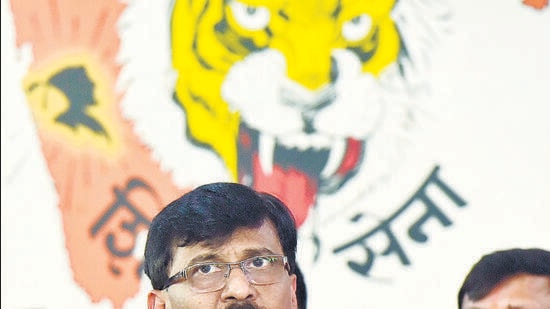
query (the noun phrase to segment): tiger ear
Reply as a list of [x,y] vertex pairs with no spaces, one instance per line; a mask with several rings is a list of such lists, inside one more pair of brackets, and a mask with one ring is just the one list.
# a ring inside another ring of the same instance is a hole
[[163,298],[162,291],[157,290],[153,290],[148,293],[148,309],[164,309],[166,308],[166,304],[164,299]]

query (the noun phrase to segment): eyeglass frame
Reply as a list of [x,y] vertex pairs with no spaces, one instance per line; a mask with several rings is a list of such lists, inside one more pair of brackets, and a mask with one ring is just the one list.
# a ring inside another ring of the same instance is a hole
[[[231,266],[235,265],[239,265],[239,267],[243,272],[246,276],[249,282],[253,284],[258,284],[251,281],[248,275],[249,271],[244,267],[244,263],[248,261],[252,260],[256,258],[283,258],[283,267],[288,271],[290,271],[290,266],[286,255],[269,254],[267,255],[260,255],[247,258],[238,262],[205,262],[193,264],[186,267],[172,276],[167,279],[167,283],[161,288],[164,290],[183,279],[183,281],[187,281],[187,271],[192,268],[199,266],[209,265],[213,264],[224,265],[227,267],[227,273],[223,275],[226,280],[229,276],[231,271],[234,267]],[[219,290],[219,289],[210,291],[213,292]],[[224,284],[220,289],[226,285]]]

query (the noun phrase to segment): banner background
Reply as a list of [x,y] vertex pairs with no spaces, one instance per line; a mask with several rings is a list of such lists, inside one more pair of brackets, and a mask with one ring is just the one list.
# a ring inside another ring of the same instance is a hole
[[[350,308],[456,308],[456,294],[468,270],[482,255],[498,249],[517,247],[537,247],[549,250],[550,186],[550,87],[550,10],[546,7],[539,10],[517,1],[451,1],[453,28],[431,54],[425,100],[421,103],[427,112],[399,175],[367,196],[352,186],[355,205],[385,219],[416,190],[435,166],[440,166],[439,176],[468,203],[463,207],[447,204],[438,191],[431,192],[453,224],[447,228],[431,220],[423,227],[430,240],[422,244],[409,241],[402,244],[412,264],[403,266],[394,255],[377,259],[369,278],[352,273],[347,266],[348,259],[364,260],[360,252],[336,254],[326,247],[317,263],[311,263],[309,233],[311,222],[307,221],[301,231],[299,256],[305,272],[309,295],[309,308],[327,308],[335,306]],[[43,156],[38,135],[21,84],[34,56],[28,46],[16,47],[13,21],[7,0],[2,0],[2,292],[2,308],[26,309],[51,308],[114,308],[109,298],[93,302],[83,288],[75,283],[66,248],[57,194]],[[174,146],[174,156],[182,153],[201,160],[182,161],[172,179],[180,187],[190,187],[207,181],[228,180],[229,176],[216,156],[187,144],[175,146],[171,140],[156,135],[158,148]],[[166,88],[148,88],[128,95],[122,103],[128,115],[132,107],[148,112],[146,102],[161,97],[170,98],[171,93],[164,93],[171,85],[171,75],[153,80],[169,59],[160,59],[160,68],[144,63],[149,51],[135,49],[134,63],[123,71],[121,80],[134,81],[134,87],[151,84]],[[332,221],[320,234],[332,247],[350,240],[367,229],[350,228],[343,219]],[[138,7],[150,8],[146,25],[158,23],[161,30],[166,28],[164,17],[165,2],[148,7],[147,1],[130,1],[125,8],[131,17],[141,18]],[[146,294],[150,287],[147,278],[143,276],[138,292],[125,301],[123,308],[143,308],[146,304]],[[324,199],[327,218],[341,201],[337,196]],[[167,44],[143,26],[142,37],[152,39],[150,46]],[[139,259],[143,254],[144,232],[138,235],[133,255]],[[403,219],[402,228],[421,215],[416,208]],[[136,93],[150,93],[138,104],[128,103]],[[131,41],[122,36],[122,54],[131,52]],[[161,126],[182,122],[181,115],[172,115]],[[393,231],[402,239],[406,237],[404,228]],[[384,246],[381,240],[373,245],[380,251]]]

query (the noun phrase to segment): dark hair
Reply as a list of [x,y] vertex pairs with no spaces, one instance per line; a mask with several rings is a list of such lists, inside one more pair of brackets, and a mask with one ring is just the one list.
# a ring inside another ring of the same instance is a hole
[[526,274],[550,276],[550,252],[540,249],[533,248],[529,249],[513,249],[498,251],[485,255],[473,266],[464,281],[458,293],[458,308],[461,309],[463,300],[466,295],[473,301],[478,301],[486,296],[502,281],[516,274]]
[[297,279],[296,295],[297,299],[297,308],[300,309],[306,309],[307,307],[307,289],[304,276],[297,263],[296,265],[295,272]]
[[229,238],[238,227],[259,227],[267,220],[271,221],[275,227],[283,250],[288,259],[291,274],[295,271],[296,260],[297,232],[294,218],[288,207],[273,195],[256,191],[242,184],[227,182],[218,182],[202,185],[183,195],[169,204],[155,216],[149,228],[145,249],[144,270],[149,278],[154,289],[161,290],[168,279],[169,269],[173,260],[174,248],[203,243],[209,246],[219,245]]

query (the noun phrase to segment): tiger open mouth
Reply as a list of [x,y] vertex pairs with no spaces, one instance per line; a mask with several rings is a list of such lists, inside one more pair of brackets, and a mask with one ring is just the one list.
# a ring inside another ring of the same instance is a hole
[[348,180],[356,174],[363,159],[366,142],[349,137],[335,142],[329,147],[303,147],[285,145],[277,138],[268,136],[250,127],[245,123],[241,123],[239,132],[238,145],[238,173],[239,181],[261,191],[267,191],[276,195],[292,209],[298,227],[305,221],[311,207],[315,205],[317,193],[330,193],[336,191]]

